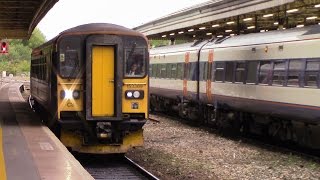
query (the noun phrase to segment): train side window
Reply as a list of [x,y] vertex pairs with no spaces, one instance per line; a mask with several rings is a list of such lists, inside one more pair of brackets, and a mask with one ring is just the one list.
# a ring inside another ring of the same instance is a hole
[[187,79],[193,81],[195,81],[197,78],[197,64],[195,62],[191,62],[190,64],[189,62],[189,71],[188,75],[189,75]]
[[317,60],[307,60],[306,65],[305,77],[304,82],[305,80],[305,86],[308,87],[314,88],[319,87],[319,77],[320,63],[319,59]]
[[167,72],[166,77],[167,78],[171,79],[172,71],[171,73],[172,68],[172,64],[168,63],[166,66],[166,74]]
[[246,79],[246,83],[249,84],[255,84],[257,80],[257,70],[259,63],[258,61],[249,61],[247,64]]
[[177,79],[183,80],[181,79],[183,79],[184,69],[184,63],[178,63],[177,66]]
[[225,79],[226,82],[233,82],[234,68],[234,62],[226,62]]
[[284,82],[285,84],[286,72],[286,61],[282,61],[284,60],[280,61],[275,61],[274,63],[273,76],[272,83],[276,85],[281,85],[281,86],[285,85]]
[[177,75],[177,64],[172,64],[171,69],[171,77],[172,79],[176,79]]
[[203,73],[203,81],[206,81],[207,80],[208,72],[208,62],[205,62],[204,64],[204,68],[202,69]]
[[259,83],[262,84],[269,84],[270,81],[272,76],[272,66],[271,68],[272,64],[271,61],[260,61],[259,74]]
[[203,72],[201,73],[200,74],[199,81],[203,81],[204,79],[204,75],[203,71],[204,73],[204,68],[205,62],[200,62],[200,72]]
[[236,62],[235,78],[235,82],[239,82],[243,83],[245,80],[245,68],[246,66],[245,62]]
[[152,77],[152,73],[153,71],[151,63],[149,66],[149,77]]
[[161,76],[161,64],[156,64],[156,78],[160,78]]
[[225,64],[225,62],[216,62],[215,65],[215,74],[214,72],[215,81],[218,81],[223,82],[224,80]]
[[300,84],[301,75],[301,71],[303,67],[303,60],[299,59],[300,60],[290,60],[289,63],[288,74],[288,78],[287,85],[291,86],[295,86],[298,87],[301,83]]
[[160,75],[161,73],[161,78],[166,78],[166,74],[167,76],[166,71],[166,64],[161,64],[161,68],[160,72],[161,70]]

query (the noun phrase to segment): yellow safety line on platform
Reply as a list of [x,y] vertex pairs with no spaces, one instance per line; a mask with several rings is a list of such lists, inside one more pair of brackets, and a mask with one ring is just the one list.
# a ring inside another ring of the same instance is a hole
[[6,171],[4,157],[3,147],[2,136],[2,130],[0,126],[0,180],[4,180],[8,179],[6,177]]

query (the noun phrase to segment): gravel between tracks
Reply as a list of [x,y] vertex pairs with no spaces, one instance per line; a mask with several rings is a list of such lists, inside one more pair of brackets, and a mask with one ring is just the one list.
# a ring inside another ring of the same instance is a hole
[[160,124],[150,121],[144,126],[144,131],[145,143],[144,147],[135,148],[128,152],[127,156],[161,179],[256,179],[320,179],[320,162],[300,156],[277,151],[266,147],[262,147],[238,140],[232,140],[207,131],[200,128],[192,127],[183,123],[167,118],[154,115],[150,117],[160,120]]

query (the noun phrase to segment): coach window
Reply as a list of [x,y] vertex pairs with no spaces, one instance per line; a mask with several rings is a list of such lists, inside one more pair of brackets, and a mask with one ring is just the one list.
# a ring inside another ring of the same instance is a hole
[[167,72],[166,77],[167,78],[171,79],[172,71],[171,73],[172,65],[173,64],[168,63],[166,66],[166,74]]
[[156,64],[156,78],[160,78],[161,76],[161,64]]
[[247,65],[246,78],[246,83],[249,84],[255,84],[257,81],[257,71],[259,63],[258,61],[248,61]]
[[184,69],[184,63],[178,63],[177,68],[177,79],[183,80],[181,79],[183,79]]
[[125,62],[126,66],[125,67],[126,77],[143,77],[145,74],[145,69],[146,53],[144,48],[134,48],[130,49],[126,49],[125,54]]
[[319,87],[319,77],[320,63],[320,59],[316,59],[318,60],[307,60],[306,64],[305,79],[305,86],[313,88]]
[[163,78],[166,78],[166,74],[167,76],[166,71],[166,64],[161,64],[161,70],[160,68],[161,73],[160,71],[161,76],[159,77]]
[[274,63],[273,76],[272,83],[275,85],[282,85],[280,86],[284,85],[286,76],[286,61],[275,61]]
[[176,79],[177,75],[177,64],[172,64],[171,69],[171,77],[172,79]]
[[225,64],[225,62],[216,62],[215,65],[215,71],[214,75],[215,77],[215,81],[218,81],[223,82],[224,80]]
[[189,74],[188,79],[188,80],[195,81],[197,78],[196,79],[197,75],[197,64],[194,62],[190,63],[189,64],[189,71],[188,76]]
[[245,69],[246,65],[245,62],[236,62],[235,78],[235,82],[242,83],[245,81]]
[[234,68],[234,62],[226,62],[225,79],[226,82],[233,82]]
[[260,61],[259,74],[259,83],[262,84],[269,84],[270,80],[271,80],[272,72],[272,66],[271,68],[272,64],[271,61]]
[[149,77],[152,77],[152,65],[149,65]]
[[287,85],[290,86],[294,86],[298,87],[301,83],[300,82],[301,77],[301,73],[303,66],[304,61],[299,59],[300,60],[291,60],[289,61],[288,78]]

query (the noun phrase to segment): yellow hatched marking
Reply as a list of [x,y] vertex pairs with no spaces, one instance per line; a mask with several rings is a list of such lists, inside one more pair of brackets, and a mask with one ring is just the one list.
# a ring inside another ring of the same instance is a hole
[[92,116],[114,116],[114,63],[115,59],[114,54],[114,47],[110,46],[94,46],[92,52]]
[[2,136],[2,130],[0,127],[0,180],[5,180],[7,179],[6,176],[5,162],[4,157],[3,147]]

